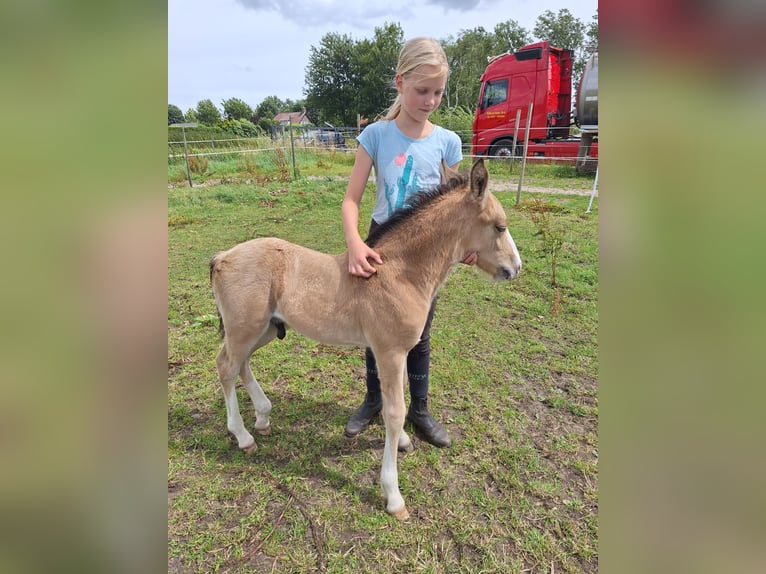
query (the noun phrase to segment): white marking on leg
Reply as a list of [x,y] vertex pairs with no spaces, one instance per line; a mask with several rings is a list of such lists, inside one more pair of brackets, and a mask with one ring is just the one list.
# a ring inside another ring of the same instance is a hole
[[240,373],[241,378],[254,406],[256,421],[254,426],[255,430],[265,433],[270,427],[269,415],[272,408],[272,404],[253,375],[248,362],[245,362],[242,367]]
[[387,502],[386,511],[403,521],[408,516],[403,498],[399,489],[397,463],[398,448],[405,418],[404,389],[403,382],[406,376],[406,354],[402,353],[393,356],[384,354],[382,357],[376,354],[383,401],[382,412],[386,433],[382,464],[380,476],[380,483]]
[[237,439],[239,448],[244,449],[252,447],[255,441],[252,435],[246,429],[240,413],[236,393],[235,385],[233,381],[224,388],[224,395],[227,411],[227,428]]
[[397,453],[396,443],[393,435],[398,434],[394,431],[390,433],[387,427],[380,479],[380,482],[387,502],[386,509],[390,514],[394,514],[405,507],[405,503],[398,486]]
[[239,448],[248,449],[254,446],[255,441],[251,434],[246,430],[239,411],[235,387],[237,376],[236,366],[238,363],[232,360],[229,350],[224,343],[216,359],[216,364],[220,383],[222,388],[227,414],[227,428],[237,439]]

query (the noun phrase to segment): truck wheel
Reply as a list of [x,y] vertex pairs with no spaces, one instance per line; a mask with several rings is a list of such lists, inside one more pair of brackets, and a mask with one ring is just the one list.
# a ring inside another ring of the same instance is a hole
[[506,159],[513,157],[513,141],[511,140],[502,139],[497,142],[493,144],[490,150],[490,156],[495,157]]

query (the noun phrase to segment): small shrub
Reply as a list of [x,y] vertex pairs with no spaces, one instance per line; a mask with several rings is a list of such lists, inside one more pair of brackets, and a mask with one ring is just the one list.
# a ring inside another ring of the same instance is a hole
[[273,164],[276,168],[279,174],[279,181],[287,181],[290,179],[288,162],[284,150],[280,148],[275,148],[270,154],[270,158]]
[[257,163],[253,155],[248,154],[243,156],[243,171],[248,175],[254,178],[258,176],[259,171],[257,165]]
[[[535,235],[540,237],[542,242],[542,251],[551,268],[551,285],[557,288],[556,271],[559,255],[565,239],[565,230],[563,224],[551,214],[562,209],[538,198],[529,203],[525,208],[537,229]],[[559,296],[554,301],[554,309],[558,310]]]
[[185,167],[180,167],[182,168],[176,169],[170,178],[171,183],[176,184],[180,184],[185,181],[187,176],[186,174]]
[[203,174],[207,171],[208,167],[208,161],[206,157],[202,156],[189,156],[189,167],[191,172],[199,174]]

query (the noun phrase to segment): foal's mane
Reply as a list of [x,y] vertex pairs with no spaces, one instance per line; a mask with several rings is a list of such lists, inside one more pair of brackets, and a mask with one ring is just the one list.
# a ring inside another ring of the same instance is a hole
[[469,178],[465,175],[454,175],[445,183],[441,184],[434,188],[417,192],[407,199],[405,205],[394,212],[391,217],[377,227],[364,242],[370,247],[375,247],[381,240],[404,222],[416,216],[423,211],[437,199],[444,196],[469,182]]

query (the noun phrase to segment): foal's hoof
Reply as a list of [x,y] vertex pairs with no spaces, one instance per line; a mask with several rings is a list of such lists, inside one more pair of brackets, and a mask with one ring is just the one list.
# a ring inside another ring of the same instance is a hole
[[411,441],[404,446],[400,444],[398,446],[398,451],[404,453],[414,452],[414,446]]
[[390,513],[401,522],[404,522],[409,520],[410,516],[407,510],[405,505],[405,507],[402,507],[400,510]]
[[257,449],[257,444],[254,440],[253,443],[247,447],[243,447],[242,450],[245,454],[253,454]]
[[270,434],[270,425],[262,429],[258,428],[253,429],[260,435],[265,436]]

